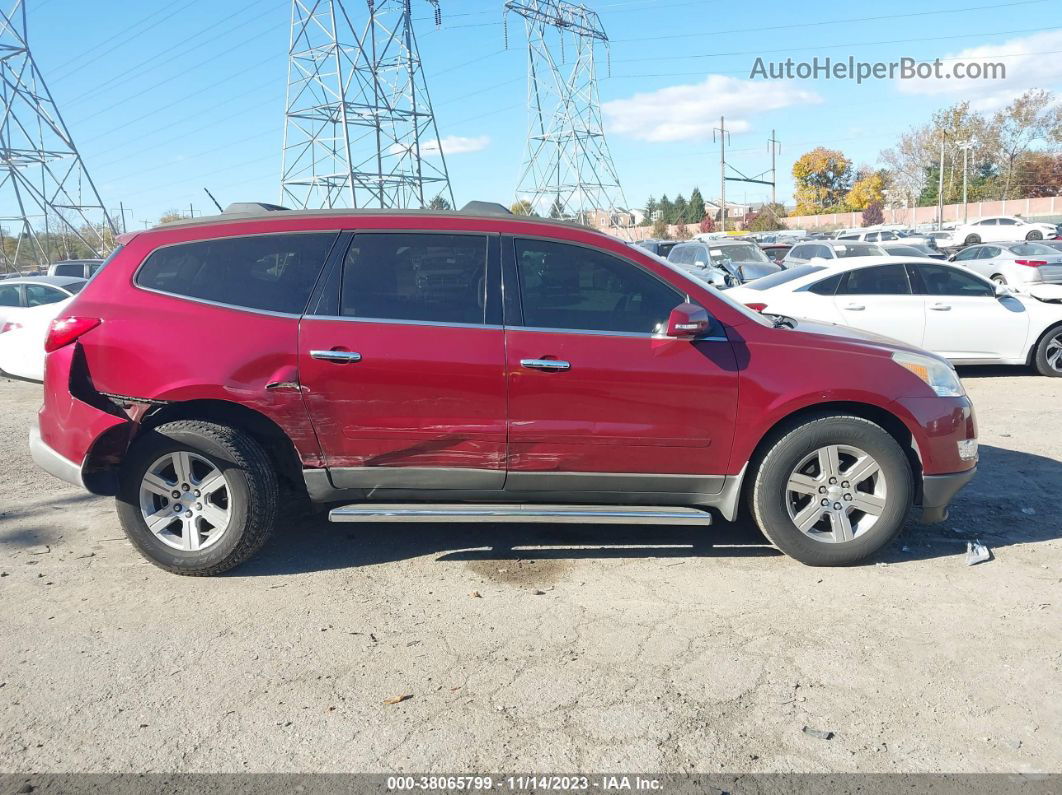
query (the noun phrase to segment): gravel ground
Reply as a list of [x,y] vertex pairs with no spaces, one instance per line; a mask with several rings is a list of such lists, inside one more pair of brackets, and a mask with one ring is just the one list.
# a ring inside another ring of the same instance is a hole
[[[205,579],[173,577],[144,562],[123,538],[110,500],[87,496],[36,470],[28,456],[25,431],[40,401],[39,386],[0,380],[0,731],[0,772],[444,771],[457,773],[630,770],[660,772],[820,771],[903,772],[1059,771],[1062,758],[1062,551],[1059,498],[1062,493],[1062,382],[1006,369],[963,374],[979,413],[983,457],[979,477],[957,498],[950,521],[932,528],[914,526],[869,565],[842,569],[806,568],[780,555],[747,523],[712,528],[338,525],[312,520],[283,527],[257,559],[225,577]],[[990,563],[964,566],[966,540],[980,537],[994,552]],[[834,734],[825,740],[803,732],[804,726]]]

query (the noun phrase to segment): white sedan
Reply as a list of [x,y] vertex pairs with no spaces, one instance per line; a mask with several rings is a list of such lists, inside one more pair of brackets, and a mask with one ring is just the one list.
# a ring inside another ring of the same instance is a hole
[[891,337],[933,351],[958,364],[1034,364],[1042,375],[1062,377],[1062,288],[1053,284],[1031,289],[1029,296],[1019,296],[963,268],[931,259],[891,257],[865,257],[823,266],[811,262],[726,291],[727,296],[761,312],[841,324]]
[[74,299],[70,297],[61,301],[44,305],[22,309],[15,319],[10,318],[0,325],[0,376],[5,376],[34,381],[42,381],[45,355],[44,345],[51,323]]
[[957,226],[952,235],[953,244],[968,246],[984,242],[991,242],[1052,239],[1058,236],[1058,227],[1050,223],[1030,222],[1018,217],[999,216],[980,219],[970,223]]

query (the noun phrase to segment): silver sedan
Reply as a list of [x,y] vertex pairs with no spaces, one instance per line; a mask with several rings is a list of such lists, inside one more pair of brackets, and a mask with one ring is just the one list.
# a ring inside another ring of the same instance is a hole
[[1041,242],[1024,242],[983,244],[969,246],[953,256],[950,260],[1002,285],[1010,285],[1018,289],[1035,284],[1062,284],[1062,252]]

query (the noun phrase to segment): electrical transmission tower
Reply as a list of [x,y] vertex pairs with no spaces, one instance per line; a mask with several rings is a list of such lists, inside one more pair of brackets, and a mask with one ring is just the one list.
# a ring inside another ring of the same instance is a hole
[[104,255],[113,244],[115,230],[69,132],[33,58],[27,42],[26,10],[23,0],[16,0],[11,12],[0,11],[0,95],[3,101],[3,114],[0,125],[0,245],[10,233],[14,240],[13,254],[1,245],[0,255],[7,266],[16,268],[27,263],[46,266],[55,258]]
[[[438,196],[453,205],[453,196],[412,25],[411,0],[364,0],[368,13],[358,28],[347,12],[357,0],[344,4],[343,0],[293,0],[285,129],[282,157],[281,204],[305,208],[355,207],[422,208]],[[426,0],[433,8],[437,27],[441,22],[439,0]]]
[[594,210],[606,211],[611,217],[616,210],[628,209],[604,135],[596,71],[596,51],[599,43],[607,50],[609,41],[596,12],[563,0],[507,0],[504,15],[512,11],[524,19],[528,43],[528,90],[529,122],[526,163],[517,185],[516,198],[530,201],[534,211],[586,223]]

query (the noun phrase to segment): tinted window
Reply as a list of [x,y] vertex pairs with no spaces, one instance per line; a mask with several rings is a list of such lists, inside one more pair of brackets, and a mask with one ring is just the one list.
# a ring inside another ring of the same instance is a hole
[[841,258],[865,256],[880,256],[885,254],[884,250],[877,245],[864,243],[846,243],[844,246],[835,246],[834,251],[837,257]]
[[1036,255],[1056,255],[1058,251],[1050,246],[1039,243],[1030,243],[1025,243],[1007,247],[1009,251],[1019,256]]
[[805,264],[776,272],[755,280],[743,286],[750,289],[763,290],[801,278],[814,273],[826,270],[825,266]]
[[999,218],[998,221],[998,225],[1017,225],[1017,221],[1013,219],[1009,218]]
[[482,235],[389,233],[356,235],[345,260],[341,296],[341,314],[348,317],[447,323],[481,324],[485,322],[487,254],[487,237]]
[[805,259],[809,258],[806,252],[807,252],[809,247],[801,245],[791,248],[786,257],[791,260],[800,259]]
[[994,296],[994,288],[975,276],[961,269],[937,265],[908,264],[908,267],[914,278],[915,291],[923,294],[945,296]]
[[68,294],[60,290],[46,286],[34,284],[29,284],[25,286],[26,296],[26,305],[30,307],[43,305],[57,302],[69,298]]
[[884,248],[886,253],[891,256],[924,256],[926,253],[910,245],[891,245]]
[[740,244],[731,244],[717,247],[712,249],[712,257],[714,262],[716,259],[716,251],[720,250],[722,254],[734,261],[757,262],[763,263],[768,261],[767,257],[757,245],[749,243],[742,243]]
[[666,258],[671,251],[675,247],[676,243],[660,243],[659,246],[659,255]]
[[74,282],[64,285],[63,289],[72,294],[78,294],[88,282],[87,280],[80,281]]
[[993,258],[999,256],[1002,252],[1002,248],[991,246],[982,247],[981,252],[978,256],[978,258]]
[[168,246],[157,250],[148,257],[136,277],[136,283],[142,287],[192,298],[260,310],[297,314],[303,312],[315,281],[336,235],[332,233],[305,233],[226,238]]
[[665,324],[672,309],[685,301],[684,295],[633,264],[589,248],[546,241],[516,240],[516,250],[525,325],[531,327],[654,334]]
[[841,273],[819,281],[809,287],[807,291],[821,295],[831,295],[835,294],[845,274]]
[[0,306],[6,306],[15,307],[20,306],[19,290],[17,286],[8,285],[6,286],[0,286]]
[[953,257],[957,261],[969,260],[977,258],[981,249],[981,246],[975,246],[964,249]]
[[61,276],[83,276],[85,271],[85,265],[78,263],[68,263],[57,265],[54,269],[54,275]]
[[910,294],[910,287],[905,269],[902,264],[891,264],[848,271],[846,281],[839,290],[839,294],[877,295]]

